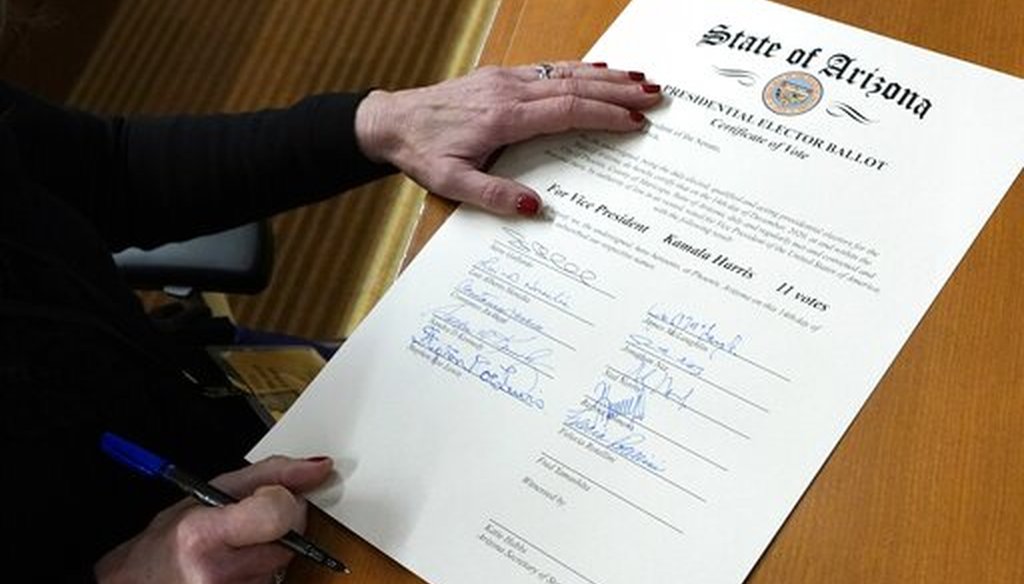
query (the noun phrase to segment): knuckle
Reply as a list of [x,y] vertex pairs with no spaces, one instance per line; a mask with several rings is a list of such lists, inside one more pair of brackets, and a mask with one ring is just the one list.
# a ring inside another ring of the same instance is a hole
[[261,486],[255,493],[256,495],[265,497],[271,501],[278,504],[284,503],[291,500],[294,500],[294,496],[291,491],[282,485],[276,484]]
[[582,101],[577,95],[566,95],[559,98],[557,105],[559,113],[566,118],[571,118],[580,112]]
[[490,84],[488,96],[492,102],[499,102],[507,99],[511,96],[517,95],[520,91],[520,85],[516,80],[506,77],[500,77]]
[[455,173],[449,164],[442,163],[425,168],[419,178],[424,187],[428,189],[444,195],[451,196],[456,186],[455,177]]
[[507,103],[501,103],[487,111],[480,121],[482,128],[482,135],[487,136],[494,136],[500,139],[504,134],[505,129],[514,121],[517,115],[515,105]]
[[492,209],[500,207],[502,199],[502,190],[500,184],[495,181],[487,181],[480,190],[479,195],[480,204],[486,208]]
[[284,455],[275,454],[262,459],[254,464],[228,474],[243,476],[249,476],[250,481],[254,476],[264,476],[268,471],[273,472],[274,469],[278,469],[286,465],[290,459]]
[[287,456],[276,454],[268,457],[262,460],[261,462],[272,465],[282,464],[290,460]]
[[273,488],[278,492],[281,499],[291,505],[296,506],[299,499],[290,489],[283,485],[275,485],[271,488]]
[[581,80],[573,77],[562,79],[562,90],[564,94],[577,96],[581,95],[583,89]]
[[476,76],[489,85],[493,85],[507,78],[507,72],[499,67],[491,65],[480,68],[475,73]]
[[257,491],[257,495],[265,498],[269,521],[274,525],[290,524],[294,517],[300,511],[300,506],[297,499],[293,493],[285,487],[278,485],[263,487]]
[[204,550],[207,544],[208,538],[204,530],[200,528],[196,521],[192,519],[193,515],[187,515],[173,527],[172,535],[174,546],[182,556],[189,556],[194,557],[203,555]]

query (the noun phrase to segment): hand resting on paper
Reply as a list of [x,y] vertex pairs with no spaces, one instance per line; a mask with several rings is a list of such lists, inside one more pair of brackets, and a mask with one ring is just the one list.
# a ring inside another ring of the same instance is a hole
[[[272,541],[289,527],[302,525],[302,503],[290,495],[323,482],[330,464],[277,459],[217,480],[242,501],[219,510],[189,502],[172,505],[167,492],[135,493],[115,464],[95,465],[98,424],[144,435],[178,453],[203,445],[187,460],[209,473],[231,468],[263,428],[243,400],[206,399],[194,372],[216,370],[201,348],[156,330],[112,263],[111,252],[128,247],[151,248],[222,230],[317,202],[384,176],[397,167],[434,192],[499,213],[533,215],[540,209],[539,195],[522,185],[480,171],[500,147],[539,135],[581,129],[627,132],[644,128],[644,111],[660,101],[660,87],[646,82],[641,74],[576,62],[483,69],[467,76],[419,89],[314,95],[286,107],[200,115],[106,116],[52,104],[8,83],[0,83],[0,159],[8,165],[0,224],[0,299],[8,309],[0,318],[0,370],[14,410],[32,415],[14,416],[7,441],[23,474],[32,475],[45,507],[14,505],[4,517],[4,528],[22,535],[9,552],[26,565],[44,565],[52,580],[90,582],[264,582],[290,555]],[[71,550],[56,556],[38,544],[54,524],[61,525]],[[127,534],[148,523],[148,527],[126,542]]]
[[300,533],[305,527],[306,502],[293,494],[308,491],[322,484],[330,474],[332,466],[330,459],[324,457],[302,460],[276,456],[240,470],[221,475],[210,483],[241,500],[237,503],[221,508],[202,507],[192,499],[184,500],[158,514],[144,531],[105,555],[96,565],[95,571],[99,584],[140,583],[267,584],[291,559],[293,552],[274,542],[292,528]]
[[656,105],[661,100],[660,87],[646,81],[642,73],[609,69],[602,63],[559,62],[549,66],[485,67],[469,75],[430,86],[394,92],[374,91],[361,103],[356,116],[356,135],[363,152],[372,160],[390,162],[427,189],[445,197],[476,205],[496,213],[532,215],[539,210],[540,199],[536,192],[515,181],[486,174],[480,170],[497,149],[535,136],[579,129],[624,132],[640,130],[646,121],[641,111]]

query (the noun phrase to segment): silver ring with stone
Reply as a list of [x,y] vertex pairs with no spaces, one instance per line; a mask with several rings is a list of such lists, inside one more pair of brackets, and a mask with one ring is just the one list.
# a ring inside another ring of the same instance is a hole
[[548,63],[540,63],[534,68],[537,74],[539,79],[547,80],[552,78],[555,68],[552,64]]

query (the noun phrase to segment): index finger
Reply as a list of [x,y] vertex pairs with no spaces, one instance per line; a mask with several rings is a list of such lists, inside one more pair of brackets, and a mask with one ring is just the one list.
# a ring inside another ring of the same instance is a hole
[[[581,79],[598,80],[622,83],[634,83],[644,81],[647,77],[643,72],[610,68],[604,63],[589,63],[577,61],[560,61],[548,63],[550,67],[548,79]],[[542,63],[516,66],[509,68],[510,73],[522,81],[544,80],[541,74]]]
[[564,95],[517,104],[515,123],[505,126],[505,133],[502,137],[508,144],[524,141],[539,135],[555,134],[572,130],[599,130],[617,132],[627,132],[642,129],[646,123],[646,116],[641,112],[599,100],[583,98],[571,95]]
[[283,456],[272,456],[250,466],[228,473],[223,474],[210,481],[213,485],[238,498],[246,497],[261,486],[279,484],[297,492],[309,491],[323,483],[330,474],[332,466],[331,460],[323,456],[310,459],[295,459]]

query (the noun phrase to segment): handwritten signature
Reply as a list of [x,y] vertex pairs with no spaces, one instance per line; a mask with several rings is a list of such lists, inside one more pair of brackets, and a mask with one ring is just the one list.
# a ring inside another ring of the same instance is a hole
[[691,335],[711,346],[708,358],[713,358],[716,353],[720,351],[730,354],[736,354],[739,347],[743,342],[743,336],[739,334],[719,336],[718,329],[718,323],[681,310],[670,310],[656,304],[647,311],[647,316],[654,320]]
[[595,408],[586,408],[570,411],[565,422],[565,426],[578,432],[582,435],[605,447],[611,452],[644,468],[656,473],[661,473],[666,469],[659,461],[644,448],[646,437],[643,433],[627,430],[623,431],[602,421],[603,414],[595,414]]
[[627,382],[632,382],[639,385],[640,390],[646,394],[659,396],[676,405],[677,410],[681,410],[686,407],[688,402],[695,392],[695,388],[691,386],[687,391],[681,391],[676,388],[675,379],[667,370],[655,366],[650,360],[642,359],[631,353],[626,353],[635,359],[631,369],[627,369],[622,372]]
[[605,423],[622,417],[631,429],[634,421],[644,420],[646,413],[646,392],[632,390],[625,396],[612,397],[612,385],[603,379],[596,384],[594,392],[596,396],[593,400],[594,407],[604,418]]
[[513,307],[504,305],[498,296],[486,290],[477,290],[473,280],[467,279],[460,283],[454,290],[457,295],[474,302],[488,314],[500,319],[511,321],[538,332],[545,330],[545,326],[530,316]]
[[[602,379],[595,386],[592,397],[583,406],[570,410],[565,421],[565,425],[607,448],[610,451],[651,471],[660,472],[666,469],[656,458],[646,451],[643,445],[646,439],[645,435],[639,431],[636,423],[646,416],[645,391],[631,391],[624,397],[613,397],[611,384]],[[621,420],[623,424],[610,424],[616,420]]]
[[427,324],[411,339],[412,346],[419,348],[433,356],[433,363],[445,362],[478,379],[492,389],[507,395],[529,407],[541,410],[545,408],[544,398],[535,395],[538,379],[537,373],[529,369],[520,369],[514,364],[497,362],[491,355],[475,351],[465,351],[442,339],[443,332],[437,325]]
[[597,281],[598,277],[594,271],[584,267],[573,261],[566,255],[550,248],[542,242],[531,240],[514,228],[507,226],[502,228],[508,236],[504,242],[509,247],[521,253],[543,262],[580,283],[591,286]]
[[649,337],[639,334],[630,334],[627,341],[627,348],[638,350],[641,354],[652,355],[679,368],[685,372],[698,377],[702,375],[705,370],[705,366],[697,362],[690,356],[678,354],[670,347],[658,343]]
[[508,355],[524,363],[543,369],[550,370],[552,366],[544,361],[553,355],[553,350],[548,347],[536,347],[535,343],[539,338],[535,336],[525,337],[518,337],[495,328],[481,327],[477,329],[470,319],[463,316],[466,308],[465,304],[452,304],[433,309],[430,314],[436,321],[444,324],[451,330],[463,333],[501,353]]
[[554,288],[543,282],[538,278],[524,278],[520,272],[505,269],[500,266],[501,259],[496,256],[476,262],[473,267],[484,273],[500,278],[512,284],[517,285],[530,292],[535,296],[556,306],[567,308],[571,307],[572,296],[568,292]]

